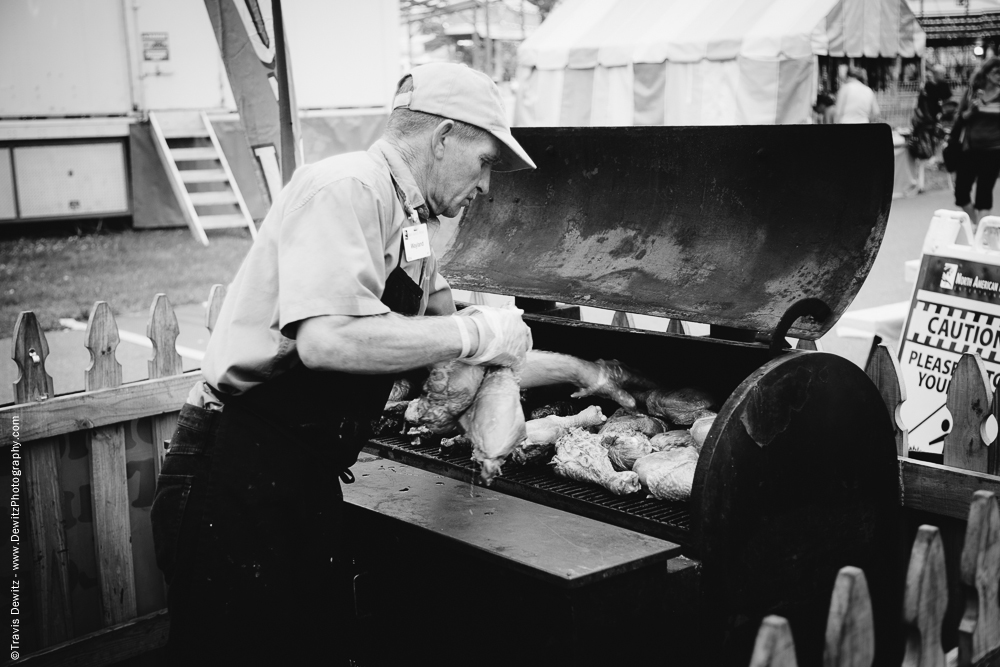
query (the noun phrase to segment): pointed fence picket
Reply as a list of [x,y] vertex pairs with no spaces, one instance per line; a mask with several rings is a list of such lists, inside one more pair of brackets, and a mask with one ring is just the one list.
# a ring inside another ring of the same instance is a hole
[[[944,549],[939,529],[928,525],[921,526],[914,541],[907,571],[902,614],[904,645],[902,667],[994,667],[1000,663],[1000,608],[997,596],[1000,568],[1000,508],[994,493],[980,491],[975,493],[970,507],[961,560],[965,614],[958,629],[958,646],[946,654],[942,645],[942,628],[948,596]],[[876,643],[871,602],[864,573],[859,568],[848,566],[840,570],[832,591],[823,658],[823,667],[872,667]],[[793,630],[784,618],[774,615],[763,618],[749,664],[753,667],[793,667],[797,664]]]
[[[131,620],[136,614],[136,601],[130,537],[128,485],[126,462],[124,425],[119,423],[92,429],[89,434],[89,447],[91,458],[91,483],[95,538],[98,561],[98,575],[101,594],[103,625],[108,626]],[[95,304],[88,321],[86,346],[91,354],[91,365],[85,373],[85,391],[118,388],[122,381],[122,369],[114,354],[119,342],[118,328],[108,304],[102,301]]]
[[883,344],[878,344],[873,349],[866,366],[866,372],[878,389],[885,403],[893,426],[897,449],[897,455],[905,457],[908,449],[907,444],[907,430],[903,428],[900,413],[902,403],[906,400],[906,394],[905,387],[901,380],[901,371],[895,355],[889,347]]
[[[166,295],[160,292],[155,297],[150,310],[150,316],[147,325],[147,337],[152,341],[154,356],[148,362],[149,379],[163,378],[183,373],[183,360],[176,350],[176,341],[179,334],[179,328],[175,314]],[[166,442],[172,437],[177,421],[176,415],[170,413],[152,417],[152,440],[155,450],[155,474],[159,474],[166,451]]]
[[[32,586],[38,593],[37,612],[39,640],[44,645],[66,641],[71,635],[68,561],[62,507],[62,491],[58,482],[57,454],[62,436],[42,438],[25,447],[23,422],[21,430],[24,494],[21,516],[30,520],[30,541],[21,548],[29,557],[25,559],[26,569],[30,568]],[[47,342],[33,313],[22,312],[15,323],[12,357],[18,367],[19,375],[14,384],[15,403],[41,403],[54,397],[53,381],[44,368],[49,352]],[[4,420],[4,425],[11,424],[10,420]]]
[[952,416],[952,429],[944,438],[944,465],[995,474],[996,456],[990,457],[989,443],[984,436],[984,429],[991,412],[993,393],[985,365],[978,355],[964,354],[955,368],[947,396],[947,407]]
[[[85,345],[91,356],[83,392],[56,396],[53,380],[44,369],[50,349],[33,313],[22,312],[15,326],[12,358],[18,366],[14,404],[0,407],[0,441],[11,445],[13,418],[18,418],[23,476],[21,489],[24,521],[31,524],[22,531],[25,571],[31,580],[24,607],[38,626],[25,633],[21,661],[37,665],[60,664],[89,655],[81,664],[106,664],[130,658],[164,645],[167,632],[166,611],[162,609],[137,618],[137,589],[133,553],[137,521],[148,521],[148,515],[130,508],[125,429],[146,418],[151,422],[154,466],[157,475],[164,455],[164,441],[169,439],[176,424],[176,415],[200,372],[184,373],[176,342],[179,331],[176,316],[166,295],[157,293],[150,308],[146,332],[152,343],[153,356],[148,363],[149,380],[122,385],[122,369],[115,356],[120,334],[108,303],[96,302],[89,317]],[[93,549],[97,564],[100,618],[81,623],[74,615],[70,586],[72,553],[66,538],[66,520],[59,457],[70,437],[84,438],[89,456],[91,513],[93,520]],[[225,294],[225,287],[217,285],[211,289],[205,322],[209,330],[214,328]],[[115,628],[75,637],[74,627]],[[163,602],[161,581],[159,593],[145,600]],[[148,525],[140,539],[148,540]]]

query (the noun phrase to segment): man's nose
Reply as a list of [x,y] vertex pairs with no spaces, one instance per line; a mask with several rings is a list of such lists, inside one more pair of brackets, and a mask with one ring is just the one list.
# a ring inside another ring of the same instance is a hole
[[486,168],[481,176],[479,183],[477,184],[477,188],[480,194],[488,194],[489,190],[490,181],[491,175],[491,170],[488,168]]

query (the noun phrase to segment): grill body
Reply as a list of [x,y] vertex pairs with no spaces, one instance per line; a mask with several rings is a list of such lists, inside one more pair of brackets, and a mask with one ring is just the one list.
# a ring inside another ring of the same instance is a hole
[[[682,628],[663,655],[682,665],[687,655],[701,664],[747,664],[760,619],[774,612],[790,619],[801,656],[820,656],[829,595],[837,570],[844,565],[862,566],[870,581],[878,631],[889,638],[902,595],[895,571],[899,484],[890,416],[873,384],[860,368],[835,355],[770,347],[780,317],[798,299],[819,298],[833,311],[822,323],[803,318],[792,324],[792,336],[815,339],[830,329],[861,287],[881,243],[891,199],[892,156],[888,127],[832,128],[528,128],[514,133],[540,166],[536,173],[495,174],[490,197],[475,202],[444,254],[445,273],[453,287],[513,295],[536,310],[525,315],[536,348],[592,359],[617,358],[666,386],[692,386],[707,390],[723,404],[700,457],[691,502],[669,503],[638,497],[617,497],[598,488],[559,478],[548,468],[506,465],[491,489],[677,543],[690,566],[674,561],[664,583],[650,583],[645,594],[631,588],[635,604],[659,616],[659,627]],[[604,326],[560,317],[555,301],[706,322],[742,342]],[[391,437],[371,441],[369,453],[475,484],[477,474],[468,458]],[[530,390],[529,404],[567,397],[569,389]],[[881,661],[897,642],[889,641],[879,646]]]

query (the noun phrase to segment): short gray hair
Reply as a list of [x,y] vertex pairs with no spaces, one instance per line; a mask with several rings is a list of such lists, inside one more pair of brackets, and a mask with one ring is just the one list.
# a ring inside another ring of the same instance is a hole
[[[400,107],[392,110],[385,129],[386,135],[398,138],[420,134],[433,129],[444,120],[451,120],[455,123],[452,135],[461,140],[469,142],[487,138],[492,139],[492,135],[480,127],[461,121],[419,111],[414,111],[404,107]],[[405,75],[400,81],[395,95],[412,91],[413,87],[411,75]]]

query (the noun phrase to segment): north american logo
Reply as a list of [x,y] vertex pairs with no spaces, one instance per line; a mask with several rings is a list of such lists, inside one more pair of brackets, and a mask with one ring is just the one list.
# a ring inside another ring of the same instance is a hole
[[958,265],[951,263],[945,263],[943,269],[940,283],[940,287],[944,289],[953,289],[957,273]]

